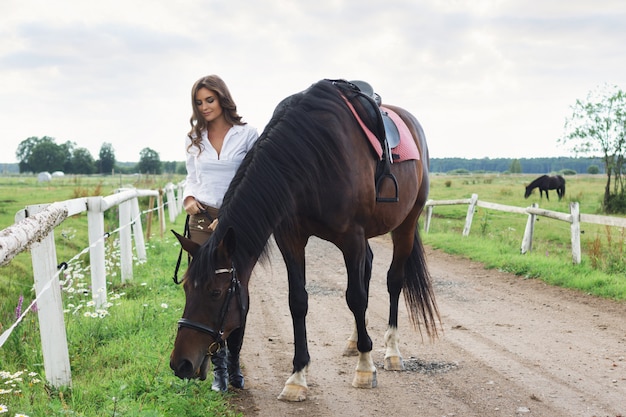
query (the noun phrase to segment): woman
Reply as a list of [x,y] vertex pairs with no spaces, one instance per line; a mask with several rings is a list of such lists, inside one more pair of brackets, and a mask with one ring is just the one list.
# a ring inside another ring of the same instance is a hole
[[[258,137],[257,130],[242,121],[242,117],[238,115],[235,103],[228,88],[222,79],[216,75],[209,75],[196,81],[192,89],[192,115],[190,119],[191,129],[187,136],[185,146],[187,175],[183,198],[183,206],[189,217],[189,229],[190,239],[202,245],[213,232],[212,222],[216,220],[225,193],[238,167]],[[243,327],[230,334],[225,347],[211,357],[214,370],[214,378],[212,386],[213,391],[227,391],[229,383],[237,388],[243,388],[244,380],[239,364],[239,356],[245,328]]]

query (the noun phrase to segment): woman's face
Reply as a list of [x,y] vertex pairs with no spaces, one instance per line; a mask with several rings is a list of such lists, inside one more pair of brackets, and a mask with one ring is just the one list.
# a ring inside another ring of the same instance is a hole
[[215,92],[204,87],[202,87],[197,92],[195,96],[195,104],[197,108],[206,121],[209,123],[223,116],[223,110],[220,104],[218,96]]

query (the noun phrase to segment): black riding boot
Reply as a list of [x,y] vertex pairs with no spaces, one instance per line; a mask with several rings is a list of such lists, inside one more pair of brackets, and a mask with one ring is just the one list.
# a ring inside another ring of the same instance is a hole
[[240,368],[239,357],[235,358],[228,352],[227,360],[228,366],[228,375],[230,384],[235,388],[242,389],[244,388],[244,377]]
[[224,392],[228,390],[228,380],[227,357],[227,353],[226,348],[221,348],[218,352],[211,356],[211,361],[213,365],[214,378],[212,384],[212,390],[219,392]]

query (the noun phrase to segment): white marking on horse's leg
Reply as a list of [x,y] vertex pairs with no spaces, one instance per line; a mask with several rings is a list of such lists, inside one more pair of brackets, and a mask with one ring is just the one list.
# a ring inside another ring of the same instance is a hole
[[[355,323],[352,333],[349,338],[348,338],[343,352],[343,356],[358,356],[359,352],[357,347],[358,335]],[[367,327],[368,322],[368,318],[366,313],[365,323]]]
[[300,371],[294,373],[288,378],[282,391],[278,397],[278,399],[283,401],[298,402],[306,400],[308,388],[306,381],[306,374],[308,366]]
[[353,331],[351,335],[347,340],[343,353],[343,356],[357,356],[359,353],[357,347],[357,339],[358,341],[356,326],[354,326]]
[[371,356],[371,352],[363,352],[359,354],[355,375],[353,380],[352,385],[357,388],[375,388],[377,385],[377,381],[376,368],[374,364]]
[[385,334],[384,338],[386,349],[384,360],[384,366],[385,370],[391,370],[400,371],[405,370],[405,368],[403,360],[399,350],[399,335],[398,328],[390,326],[387,330]]

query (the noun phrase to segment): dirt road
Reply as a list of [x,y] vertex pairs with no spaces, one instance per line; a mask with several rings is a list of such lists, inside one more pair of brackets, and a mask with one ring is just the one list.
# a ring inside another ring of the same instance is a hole
[[539,281],[484,269],[481,265],[436,251],[428,251],[428,261],[442,318],[443,335],[436,341],[423,340],[410,324],[403,303],[400,316],[401,348],[408,369],[402,372],[383,370],[383,336],[386,329],[388,306],[385,278],[391,255],[391,244],[386,237],[370,240],[375,255],[368,313],[370,334],[374,342],[373,357],[378,369],[378,387],[368,390],[352,388],[351,383],[357,358],[341,356],[345,342],[351,331],[353,319],[344,299],[345,271],[340,253],[332,244],[313,238],[307,247],[307,271],[310,306],[308,317],[309,348],[312,360],[308,373],[309,391],[307,400],[299,403],[285,403],[276,399],[291,371],[293,350],[291,320],[287,302],[286,272],[278,250],[273,251],[271,266],[256,267],[251,284],[251,305],[242,357],[247,388],[234,394],[231,400],[245,416],[344,416],[482,416],[611,416],[626,416],[626,303],[611,302],[576,292],[548,286]]

